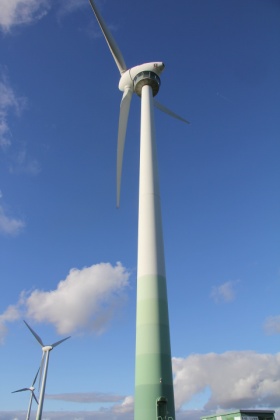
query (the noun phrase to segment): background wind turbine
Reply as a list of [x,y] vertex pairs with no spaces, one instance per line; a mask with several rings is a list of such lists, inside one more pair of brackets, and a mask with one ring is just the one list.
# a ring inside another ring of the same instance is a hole
[[135,373],[135,420],[175,419],[174,399],[169,326],[164,252],[158,174],[155,137],[154,116],[154,105],[168,114],[183,121],[188,122],[157,102],[152,98],[159,92],[160,82],[160,75],[165,66],[163,62],[150,62],[127,69],[123,56],[99,12],[93,0],[89,0],[94,13],[103,33],[121,75],[119,88],[123,93],[120,108],[117,154],[117,206],[119,206],[122,165],[127,124],[132,94],[135,93],[141,97],[140,171],[139,180],[138,251],[137,277],[136,350]]
[[30,391],[30,397],[27,414],[26,419],[27,420],[29,420],[30,416],[31,409],[32,405],[33,397],[37,403],[38,405],[38,401],[34,393],[35,389],[34,385],[35,385],[40,368],[39,368],[36,374],[32,384],[29,388],[24,388],[11,392],[13,393],[25,391]]
[[55,347],[57,346],[66,340],[70,338],[70,336],[56,342],[50,345],[44,345],[43,341],[41,339],[33,329],[28,325],[26,321],[24,321],[26,325],[34,336],[41,346],[43,351],[41,364],[40,369],[40,376],[42,376],[38,406],[36,418],[36,420],[41,420],[42,416],[44,400],[45,391],[47,375],[48,370],[49,358],[50,351]]

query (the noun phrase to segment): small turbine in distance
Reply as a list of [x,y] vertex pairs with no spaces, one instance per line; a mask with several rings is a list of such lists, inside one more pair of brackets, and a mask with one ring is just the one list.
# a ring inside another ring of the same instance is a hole
[[28,408],[26,419],[27,420],[29,420],[30,416],[31,409],[33,398],[34,398],[38,405],[38,401],[34,393],[35,389],[34,385],[35,385],[40,368],[39,368],[36,374],[32,384],[29,388],[24,388],[11,392],[13,393],[25,391],[30,391],[31,393]]
[[41,345],[43,353],[42,358],[40,369],[40,375],[42,375],[42,381],[40,391],[37,414],[36,416],[36,420],[41,420],[42,416],[44,399],[46,383],[47,375],[49,360],[49,354],[52,349],[60,344],[66,340],[70,338],[70,336],[56,342],[50,345],[44,345],[43,341],[42,340],[32,328],[28,325],[26,321],[24,321],[24,322],[33,335],[39,343]]

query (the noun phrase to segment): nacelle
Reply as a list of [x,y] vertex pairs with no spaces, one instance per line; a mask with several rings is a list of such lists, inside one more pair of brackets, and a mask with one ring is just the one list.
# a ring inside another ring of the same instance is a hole
[[163,62],[152,62],[136,66],[126,71],[121,77],[119,84],[119,90],[124,91],[126,86],[127,87],[131,87],[132,90],[134,90],[133,85],[133,81],[137,74],[146,71],[150,71],[158,75],[159,76],[164,69],[165,66]]

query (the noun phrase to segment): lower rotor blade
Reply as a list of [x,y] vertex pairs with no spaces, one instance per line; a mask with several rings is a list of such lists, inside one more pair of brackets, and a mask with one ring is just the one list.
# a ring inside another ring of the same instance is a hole
[[119,207],[120,199],[121,178],[122,172],[122,166],[124,149],[127,126],[131,100],[133,92],[131,88],[125,88],[123,96],[121,101],[120,110],[119,122],[118,133],[117,156],[117,207]]
[[34,391],[32,391],[32,395],[35,400],[37,404],[39,404],[36,396],[35,395]]
[[178,115],[158,102],[159,101],[154,100],[154,104],[158,109],[167,114],[173,117],[188,124],[190,124],[190,122]]

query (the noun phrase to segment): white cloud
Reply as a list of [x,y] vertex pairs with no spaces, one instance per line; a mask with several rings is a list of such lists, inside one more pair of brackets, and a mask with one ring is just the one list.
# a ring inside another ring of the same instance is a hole
[[64,17],[81,9],[81,8],[90,7],[84,0],[57,0],[53,2],[50,0],[0,0],[0,30],[6,34],[9,34],[15,28],[21,25],[31,24],[43,18],[50,10],[51,6],[55,6],[57,10],[56,14],[59,19]]
[[11,235],[16,235],[22,231],[25,226],[25,224],[23,220],[13,218],[10,216],[8,216],[4,210],[4,209],[0,204],[0,234]]
[[119,262],[114,268],[109,264],[101,263],[81,269],[72,269],[69,273],[65,280],[60,281],[56,290],[48,292],[36,290],[26,299],[27,316],[38,322],[49,322],[54,324],[59,334],[66,334],[71,333],[79,329],[89,329],[98,333],[103,332],[117,308],[123,301],[124,296],[123,293],[128,283],[129,274]]
[[7,332],[6,323],[9,322],[13,322],[19,319],[20,317],[20,312],[18,308],[19,307],[13,306],[12,305],[8,307],[4,313],[0,315],[0,344],[2,344],[4,343],[4,339]]
[[[19,300],[17,304],[10,307],[21,311],[22,315],[36,322],[43,322],[53,324],[59,334],[67,334],[75,332],[79,332],[90,331],[98,334],[104,331],[117,311],[124,302],[126,297],[125,293],[128,286],[129,272],[118,262],[115,267],[108,263],[101,263],[81,269],[71,269],[66,279],[59,282],[56,289],[51,291],[35,290],[29,294],[22,292]],[[7,321],[14,321],[6,318],[3,313],[3,323]]]
[[216,302],[229,302],[234,300],[235,298],[236,293],[234,288],[238,281],[228,281],[218,286],[214,286],[212,289],[210,297]]
[[13,27],[24,24],[29,24],[40,19],[48,12],[50,5],[49,0],[0,0],[0,27],[4,33],[9,33]]
[[195,354],[190,356],[185,359],[181,358],[174,358],[173,363],[174,383],[177,409],[179,409],[193,398],[197,394],[208,388],[211,392],[210,396],[204,408],[208,410],[227,409],[238,409],[242,407],[259,407],[263,406],[270,407],[280,407],[280,396],[279,392],[280,384],[280,353],[274,355],[270,354],[261,354],[251,351],[231,351],[221,354],[210,353],[203,355]]
[[[10,128],[9,119],[13,114],[20,116],[21,112],[27,107],[27,99],[16,94],[16,93],[10,83],[7,74],[7,69],[0,65],[0,149],[7,150],[9,146],[11,146],[12,133]],[[33,175],[37,174],[41,171],[40,165],[36,159],[30,157],[27,152],[26,144],[21,140],[20,147],[16,152],[14,150],[9,167],[10,173],[27,173]]]
[[8,79],[6,73],[5,69],[0,68],[0,147],[5,148],[11,144],[11,136],[10,129],[8,123],[8,118],[10,113],[13,112],[18,115],[19,115],[26,105],[26,99],[22,97],[17,96],[10,84]]
[[134,409],[134,400],[133,396],[127,396],[124,400],[121,405],[116,405],[113,407],[113,411],[116,413],[118,413],[122,414],[120,415],[133,413]]
[[267,334],[280,334],[280,315],[276,315],[278,316],[272,316],[267,318],[264,324],[264,328]]

